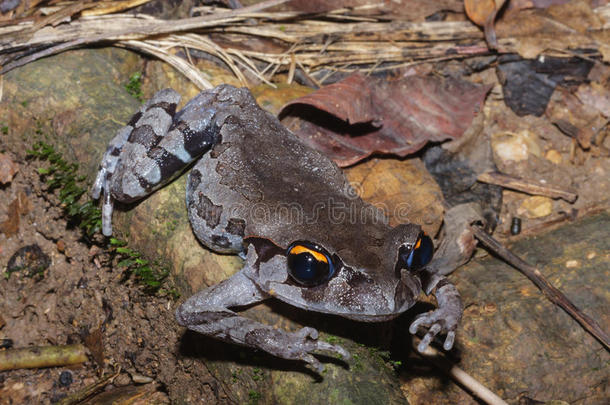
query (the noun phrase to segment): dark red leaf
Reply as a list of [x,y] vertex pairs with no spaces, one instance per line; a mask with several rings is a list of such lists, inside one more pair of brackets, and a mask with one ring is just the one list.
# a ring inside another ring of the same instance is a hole
[[443,79],[429,76],[423,77],[413,76],[398,80],[388,81],[384,79],[367,78],[359,74],[354,74],[343,80],[286,104],[280,112],[281,121],[312,147],[324,153],[341,166],[349,166],[374,153],[394,154],[403,156],[417,151],[428,142],[459,138],[468,128],[491,86],[478,86],[468,82],[455,79]]

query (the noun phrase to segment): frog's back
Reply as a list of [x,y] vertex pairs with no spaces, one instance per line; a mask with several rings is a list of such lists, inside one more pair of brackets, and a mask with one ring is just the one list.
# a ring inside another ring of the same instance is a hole
[[[221,130],[221,141],[197,163],[192,172],[187,193],[187,201],[194,229],[199,238],[212,249],[223,251],[241,250],[241,241],[226,234],[230,230],[242,237],[253,236],[270,239],[279,246],[285,247],[296,240],[314,240],[326,246],[361,246],[363,252],[379,243],[388,228],[383,214],[357,197],[342,172],[330,159],[305,145],[272,115],[260,109],[249,92],[244,89],[240,114],[233,114],[224,121]],[[226,249],[213,244],[230,241],[230,248]],[[362,232],[364,225],[368,232]],[[344,237],[351,240],[342,241]]]

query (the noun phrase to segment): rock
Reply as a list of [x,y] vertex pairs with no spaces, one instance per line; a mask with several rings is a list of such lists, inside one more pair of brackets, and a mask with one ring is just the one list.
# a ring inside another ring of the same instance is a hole
[[[466,309],[456,340],[456,348],[452,353],[459,366],[509,403],[519,403],[518,398],[522,395],[544,402],[558,398],[572,404],[585,397],[588,404],[606,404],[610,388],[607,383],[610,354],[598,341],[582,329],[577,322],[561,309],[554,305],[524,276],[515,269],[490,255],[474,259],[451,275],[463,299]],[[510,247],[512,251],[533,265],[580,309],[599,323],[607,333],[610,322],[610,269],[608,265],[610,213],[606,212],[567,225],[542,235],[522,240]],[[404,376],[403,385],[412,403],[474,403],[468,393],[454,385],[448,385],[444,377],[428,376],[420,363],[412,373]],[[578,262],[577,266],[567,266],[570,261]]]
[[549,149],[545,154],[545,158],[550,161],[556,164],[561,164],[562,160],[562,156],[561,155],[558,151],[554,149]]
[[547,216],[551,214],[553,206],[551,198],[540,196],[532,196],[526,198],[518,209],[517,214],[521,216],[525,215],[529,218],[538,218]]
[[523,130],[517,133],[507,132],[496,133],[491,136],[491,143],[495,158],[498,159],[505,164],[511,161],[518,161],[527,160],[530,154],[537,156],[541,156],[541,151],[535,134],[527,130]]

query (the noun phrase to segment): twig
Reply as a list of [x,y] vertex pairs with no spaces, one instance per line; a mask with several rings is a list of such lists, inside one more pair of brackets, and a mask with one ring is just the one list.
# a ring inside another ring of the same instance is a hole
[[[458,383],[469,390],[473,395],[490,405],[509,405],[505,401],[494,393],[473,377],[454,364],[441,353],[429,345],[424,352],[420,354],[416,349],[414,352],[418,353],[424,358],[432,362],[433,364]],[[413,339],[414,347],[417,347],[417,339]]]
[[605,349],[610,351],[610,337],[601,328],[597,322],[584,313],[578,308],[560,291],[547,281],[538,269],[524,261],[509,250],[478,226],[471,226],[471,229],[477,239],[496,254],[514,267],[531,280],[543,293],[549,300],[560,307],[574,319],[589,333],[605,346]]
[[86,350],[84,346],[80,344],[73,345],[53,346],[44,346],[10,349],[0,351],[0,371],[16,369],[50,367],[77,364],[87,361]]
[[568,202],[573,203],[578,197],[577,193],[570,191],[560,189],[555,187],[545,186],[526,180],[496,172],[488,172],[478,176],[477,181],[490,184],[498,185],[507,188],[524,192],[528,194],[545,196],[556,199],[560,198]]

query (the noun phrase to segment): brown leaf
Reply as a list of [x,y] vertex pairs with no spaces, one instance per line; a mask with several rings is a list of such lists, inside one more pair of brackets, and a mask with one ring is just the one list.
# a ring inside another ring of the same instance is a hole
[[104,367],[104,346],[102,336],[102,331],[100,327],[96,328],[97,329],[92,330],[85,336],[84,341],[85,346],[88,348],[99,367]]
[[[467,15],[471,21],[480,26],[485,25],[488,20],[496,15],[498,10],[505,1],[501,0],[499,2],[492,0],[464,0],[464,5],[465,11]],[[499,5],[496,3],[500,3]]]
[[468,128],[491,86],[479,86],[452,78],[444,79],[429,76],[423,77],[412,76],[398,80],[388,81],[383,79],[367,78],[359,74],[354,74],[340,82],[333,84],[286,104],[280,112],[281,121],[310,146],[324,153],[341,166],[349,166],[374,153],[386,153],[404,156],[420,149],[428,142],[459,138]]
[[544,51],[550,49],[593,49],[602,54],[604,61],[610,60],[610,46],[607,39],[609,35],[604,30],[594,35],[590,30],[599,30],[603,25],[601,18],[591,8],[589,4],[582,1],[572,1],[565,4],[556,4],[544,10],[522,10],[516,13],[508,13],[496,22],[495,28],[499,38],[511,38],[512,45],[523,58],[530,59],[535,58]]
[[19,168],[10,157],[6,154],[0,153],[0,184],[6,184],[11,182],[13,177],[17,173]]

